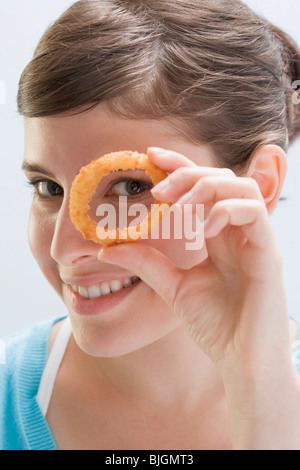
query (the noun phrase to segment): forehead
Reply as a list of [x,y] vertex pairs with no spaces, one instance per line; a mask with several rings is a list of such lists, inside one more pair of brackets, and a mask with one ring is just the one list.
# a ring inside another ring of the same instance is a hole
[[179,133],[167,120],[137,120],[120,117],[107,111],[102,106],[98,106],[92,110],[76,115],[64,116],[60,115],[25,119],[25,160],[48,167],[49,171],[53,172],[62,170],[69,171],[75,176],[81,167],[104,154],[124,150],[131,150],[145,153],[150,146],[167,148],[184,154],[199,164],[211,166],[211,152],[207,146],[197,145],[186,140]]

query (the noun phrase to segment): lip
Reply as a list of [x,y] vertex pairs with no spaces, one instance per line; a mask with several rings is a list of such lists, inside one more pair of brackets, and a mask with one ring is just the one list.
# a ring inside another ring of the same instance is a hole
[[[97,298],[91,299],[87,299],[81,296],[73,290],[71,286],[67,284],[66,286],[67,302],[70,306],[73,312],[79,315],[86,316],[90,316],[101,315],[120,304],[142,283],[140,279],[129,286],[107,295],[101,296]],[[117,279],[124,279],[127,277],[133,277],[127,275],[122,278],[117,276],[109,278],[110,280]],[[101,280],[108,280],[108,276],[104,278],[101,278]],[[77,282],[82,282],[82,279],[78,279]],[[82,284],[77,284],[83,287],[86,287]],[[97,277],[98,282],[99,284],[99,277]],[[87,286],[92,284],[86,284]],[[89,283],[91,279],[90,277]]]
[[81,286],[87,288],[93,285],[98,285],[102,283],[103,282],[109,282],[113,280],[123,280],[127,278],[131,278],[135,276],[135,274],[133,273],[128,272],[123,274],[116,273],[106,274],[102,276],[96,275],[95,276],[83,277],[63,278],[62,276],[62,281],[70,286],[72,285]]

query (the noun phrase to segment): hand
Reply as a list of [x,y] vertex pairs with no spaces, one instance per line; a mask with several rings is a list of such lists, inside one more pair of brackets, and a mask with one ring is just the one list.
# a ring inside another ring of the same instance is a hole
[[266,207],[258,185],[254,179],[236,176],[231,170],[198,166],[184,156],[171,151],[149,151],[148,155],[152,162],[170,174],[163,183],[169,183],[165,190],[154,187],[153,194],[161,201],[183,204],[187,203],[204,204],[206,215],[205,238],[208,257],[204,262],[187,270],[181,269],[162,253],[145,243],[124,244],[101,250],[100,259],[120,266],[134,273],[157,292],[179,317],[196,343],[214,362],[223,375],[238,370],[250,375],[265,374],[273,364],[285,366],[290,360],[289,324],[282,272],[282,260],[276,244]]

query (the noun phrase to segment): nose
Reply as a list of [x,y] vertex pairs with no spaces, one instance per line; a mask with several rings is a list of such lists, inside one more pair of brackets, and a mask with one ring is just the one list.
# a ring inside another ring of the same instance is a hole
[[69,267],[84,263],[88,261],[94,261],[98,259],[97,256],[101,246],[96,244],[92,241],[84,239],[82,235],[74,226],[71,220],[69,212],[69,202],[68,198],[65,198],[57,214],[51,246],[51,256],[58,264]]

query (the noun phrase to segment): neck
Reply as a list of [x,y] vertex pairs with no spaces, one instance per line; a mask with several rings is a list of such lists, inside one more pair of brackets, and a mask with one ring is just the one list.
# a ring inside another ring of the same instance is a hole
[[223,395],[223,386],[219,375],[215,367],[208,357],[195,345],[184,328],[180,326],[163,338],[141,349],[119,357],[107,358],[97,358],[87,355],[77,348],[77,354],[80,354],[85,370],[93,380],[99,380],[99,386],[105,381],[108,386],[124,395],[134,403],[148,402],[149,406],[171,406],[182,404],[191,404],[213,400]]

